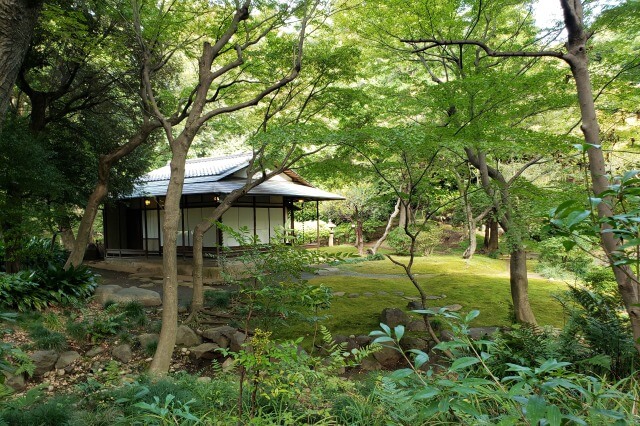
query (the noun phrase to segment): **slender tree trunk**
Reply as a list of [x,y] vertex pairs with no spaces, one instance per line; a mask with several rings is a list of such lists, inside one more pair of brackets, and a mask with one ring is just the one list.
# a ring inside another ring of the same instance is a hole
[[490,220],[492,219],[487,219],[486,223],[485,221],[484,237],[482,249],[484,252],[488,252],[490,236],[491,234]]
[[164,240],[163,251],[163,295],[162,326],[156,350],[149,370],[151,374],[162,375],[166,374],[169,369],[176,340],[177,330],[178,301],[177,292],[177,235],[180,219],[180,202],[184,181],[186,157],[189,144],[183,144],[181,136],[172,144],[171,177],[168,187],[165,201],[163,231]]
[[496,220],[491,220],[490,225],[489,223],[490,231],[489,240],[487,249],[489,253],[498,251],[499,247],[499,222]]
[[[587,151],[593,192],[597,196],[608,189],[609,185],[603,152],[601,148],[600,133],[593,96],[588,67],[587,44],[589,37],[584,28],[582,6],[579,1],[561,0],[561,4],[564,12],[565,25],[568,31],[567,54],[564,58],[569,64],[575,81],[580,107],[582,124],[581,129],[584,135],[585,142],[590,145]],[[637,277],[628,265],[612,266],[620,293],[630,318],[635,346],[640,354],[640,286]],[[618,249],[619,243],[611,232],[600,232],[602,248],[609,257]],[[597,205],[598,217],[609,217],[614,214],[608,204],[603,202]],[[603,229],[609,227],[603,224]]]
[[75,240],[73,248],[65,265],[65,270],[72,266],[77,267],[82,263],[87,245],[90,239],[93,226],[100,205],[108,193],[108,185],[110,173],[110,168],[119,160],[132,152],[139,146],[146,141],[151,133],[161,125],[157,122],[143,124],[136,134],[126,143],[111,153],[100,157],[98,168],[98,179],[95,187],[92,193],[88,198],[86,207],[80,223],[77,236]]
[[371,249],[371,253],[375,255],[381,245],[386,239],[392,227],[393,221],[400,211],[401,200],[398,199],[395,206],[394,210],[389,217],[385,230],[382,236],[379,238]]
[[528,282],[526,262],[526,252],[522,249],[516,249],[511,252],[510,263],[510,286],[512,299],[514,306],[514,310],[517,322],[522,323],[537,324],[536,319],[530,305],[528,294]]
[[62,244],[65,250],[72,251],[75,243],[75,236],[69,220],[66,217],[59,225],[59,230]]
[[33,31],[37,21],[42,1],[38,0],[0,0],[0,132],[6,111],[9,105],[15,82],[25,56],[28,50]]
[[462,255],[463,259],[471,259],[475,252],[477,248],[476,232],[476,223],[473,217],[473,214],[467,216],[467,221],[466,225],[468,236],[467,235],[469,244]]

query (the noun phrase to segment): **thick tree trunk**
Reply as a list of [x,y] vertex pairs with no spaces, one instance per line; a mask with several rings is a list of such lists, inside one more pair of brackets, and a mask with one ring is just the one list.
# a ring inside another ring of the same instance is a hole
[[166,375],[169,369],[176,341],[178,308],[177,285],[177,235],[180,219],[180,202],[184,180],[186,157],[189,145],[181,143],[182,138],[178,138],[172,145],[171,176],[165,201],[163,231],[164,238],[163,253],[163,295],[162,326],[156,350],[149,370],[151,374],[160,375]]
[[[584,29],[582,5],[579,1],[561,0],[561,4],[564,12],[565,25],[568,32],[568,41],[566,45],[568,53],[564,58],[569,64],[575,81],[580,107],[582,123],[581,127],[586,143],[590,145],[587,151],[593,192],[597,196],[608,188],[610,183],[608,179],[603,152],[601,148],[600,130],[597,118],[588,68],[587,45],[589,36]],[[637,277],[628,265],[612,266],[620,293],[630,318],[636,348],[640,354],[640,286]],[[611,232],[600,232],[601,244],[606,254],[610,257],[618,248],[619,243]],[[609,217],[614,214],[608,204],[603,202],[597,205],[598,217]]]
[[521,249],[511,251],[510,266],[510,286],[512,299],[514,307],[514,311],[517,323],[524,323],[537,324],[536,320],[530,305],[528,294],[528,282],[526,262],[526,252]]
[[381,245],[386,239],[392,227],[393,221],[400,211],[401,200],[398,197],[394,210],[390,215],[383,235],[379,238],[371,249],[371,254],[375,255]]
[[5,114],[9,105],[14,85],[29,45],[38,17],[42,1],[38,0],[0,0],[0,130],[1,130]]

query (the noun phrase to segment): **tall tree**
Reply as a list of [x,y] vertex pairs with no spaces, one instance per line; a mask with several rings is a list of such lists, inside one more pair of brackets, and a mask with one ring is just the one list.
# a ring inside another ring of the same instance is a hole
[[[215,16],[221,19],[213,25],[219,29],[215,35],[213,43],[204,42],[198,58],[197,84],[188,91],[189,95],[186,106],[170,116],[163,112],[169,108],[161,102],[161,92],[157,90],[152,79],[153,70],[158,66],[154,53],[155,46],[146,42],[145,35],[150,29],[142,21],[141,5],[135,5],[134,10],[135,29],[140,45],[142,68],[142,98],[144,103],[149,106],[150,114],[161,123],[173,155],[170,163],[171,175],[165,202],[163,267],[164,271],[162,327],[157,349],[150,367],[152,374],[164,374],[168,371],[175,344],[177,325],[177,259],[176,238],[180,212],[180,202],[185,171],[185,163],[189,149],[198,131],[209,121],[221,115],[232,113],[256,105],[264,98],[295,79],[299,74],[302,64],[302,56],[308,21],[317,11],[315,3],[302,2],[292,7],[276,7],[268,3],[255,3],[246,0],[243,4],[211,6],[217,8]],[[271,78],[261,81],[243,78],[251,74],[251,60],[261,57],[258,49],[256,56],[249,54],[253,50],[264,46],[274,48],[271,54]],[[279,39],[274,33],[295,17],[299,18],[299,31],[296,37],[285,34]],[[182,129],[176,130],[171,119],[182,111],[186,111],[186,118]],[[171,6],[158,4],[161,15],[172,13]],[[293,63],[287,62],[293,50]]]
[[[603,152],[601,148],[600,127],[598,121],[590,75],[588,51],[593,35],[587,28],[582,1],[576,0],[560,0],[567,37],[563,51],[555,50],[498,50],[479,39],[465,39],[455,40],[443,38],[427,38],[407,39],[407,42],[422,45],[415,51],[422,52],[442,46],[476,46],[481,54],[488,58],[505,58],[524,57],[533,58],[546,57],[559,59],[569,65],[577,94],[581,120],[580,128],[583,134],[588,157],[592,191],[596,197],[608,190],[610,184]],[[615,275],[618,287],[631,321],[636,347],[640,353],[640,285],[638,277],[629,266],[612,262],[612,268]],[[609,231],[610,225],[604,220],[601,225],[600,239],[603,250],[611,260],[615,258],[614,254],[620,248],[620,241]],[[597,204],[597,212],[600,218],[611,218],[614,213],[611,209],[611,203],[602,202]]]
[[42,0],[0,0],[0,132],[1,132],[6,111],[9,105],[17,76],[28,49],[32,34],[37,21],[39,12],[42,4]]

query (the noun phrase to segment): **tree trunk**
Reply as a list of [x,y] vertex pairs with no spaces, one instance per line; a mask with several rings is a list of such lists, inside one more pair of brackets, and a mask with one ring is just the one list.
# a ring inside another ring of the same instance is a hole
[[75,236],[69,220],[65,219],[59,226],[59,230],[62,244],[65,250],[72,251],[75,243]]
[[381,245],[386,239],[391,229],[393,221],[400,211],[401,200],[398,197],[394,210],[389,217],[385,230],[382,236],[379,238],[371,249],[371,252],[374,256],[377,252],[377,251]]
[[163,231],[164,238],[163,253],[163,293],[162,326],[156,350],[149,370],[151,374],[160,375],[165,375],[169,370],[176,340],[178,307],[177,286],[177,235],[180,219],[180,202],[184,180],[186,157],[189,144],[181,143],[183,138],[179,137],[172,145],[172,159],[170,164],[171,176],[165,201]]
[[15,82],[25,56],[28,50],[33,31],[37,21],[42,1],[36,0],[0,0],[0,130],[1,130],[5,114],[9,105]]
[[[568,53],[564,58],[569,64],[575,81],[580,107],[582,123],[581,127],[585,141],[589,146],[587,151],[593,192],[596,196],[608,189],[609,185],[603,152],[601,148],[600,130],[597,118],[588,68],[587,45],[589,35],[584,31],[583,14],[581,3],[567,0],[560,0],[564,13],[565,25],[568,32],[568,41],[566,45]],[[612,266],[620,293],[630,318],[635,346],[640,354],[640,286],[637,277],[628,265],[614,266],[612,261]],[[603,249],[609,258],[618,248],[619,242],[611,232],[601,232],[600,236]],[[601,202],[597,207],[598,217],[609,217],[614,214],[607,203]],[[603,229],[609,227],[602,225]]]
[[498,221],[494,219],[490,219],[487,224],[487,227],[489,235],[488,241],[486,243],[486,252],[490,253],[497,251],[499,248],[499,226]]
[[356,221],[356,238],[357,242],[356,245],[360,256],[364,256],[364,248],[363,227],[363,223],[362,219],[358,218]]
[[526,252],[521,249],[516,249],[511,252],[510,265],[510,286],[515,315],[517,323],[524,323],[537,324],[536,320],[529,302],[528,291],[528,280],[526,262]]
[[101,203],[108,193],[108,184],[110,172],[110,168],[119,160],[132,152],[139,146],[146,141],[151,133],[160,126],[160,122],[144,123],[136,134],[124,145],[120,146],[114,151],[109,154],[100,157],[98,167],[98,179],[95,187],[87,202],[84,213],[82,217],[75,242],[73,248],[65,265],[65,270],[72,266],[77,267],[82,263],[87,245],[90,239],[93,226],[99,207]]
[[[473,217],[473,214],[467,216],[467,221],[466,225],[467,225],[468,240],[469,244],[462,255],[463,259],[471,259],[475,252],[477,248],[476,232],[476,223]],[[470,211],[470,207],[468,210]]]

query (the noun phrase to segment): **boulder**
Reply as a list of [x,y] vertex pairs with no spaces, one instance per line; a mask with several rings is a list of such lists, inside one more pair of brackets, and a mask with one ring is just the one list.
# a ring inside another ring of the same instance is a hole
[[159,334],[153,333],[146,333],[138,336],[138,340],[142,349],[147,349],[150,345],[154,344],[158,344],[157,343],[159,339]]
[[499,327],[494,327],[488,326],[486,327],[474,327],[469,329],[469,336],[475,340],[479,340],[489,338],[496,332],[499,330]]
[[407,308],[411,310],[420,310],[424,309],[424,307],[421,302],[422,301],[411,301],[407,303]]
[[376,360],[385,368],[391,369],[396,367],[402,358],[402,354],[397,350],[393,348],[384,346],[382,348],[373,354]]
[[203,343],[197,346],[196,346],[189,349],[192,356],[196,359],[213,359],[217,357],[215,351],[220,347],[214,343]]
[[136,287],[128,287],[114,292],[106,296],[106,301],[112,301],[118,303],[138,302],[144,306],[159,306],[163,304],[159,293],[155,291]]
[[202,336],[206,339],[214,342],[220,338],[220,337],[224,337],[229,338],[237,331],[234,327],[228,326],[220,326],[218,327],[210,328],[202,332]]
[[31,356],[31,360],[33,361],[35,368],[33,376],[41,376],[45,373],[54,369],[55,364],[58,359],[58,355],[56,351],[50,350],[44,351],[38,351],[34,352]]
[[462,305],[458,304],[453,304],[445,306],[446,309],[451,312],[455,312],[459,311],[463,308]]
[[230,335],[229,349],[234,352],[238,352],[243,349],[242,346],[246,341],[247,337],[244,333],[237,331],[231,336]]
[[401,347],[405,350],[416,349],[426,352],[429,350],[429,342],[426,340],[421,338],[404,336],[400,342]]
[[359,347],[364,347],[370,344],[373,340],[374,339],[370,336],[366,335],[360,335],[355,337],[355,339]]
[[195,333],[192,329],[185,325],[182,325],[178,327],[176,338],[176,345],[185,346],[189,347],[196,346],[202,343],[202,338]]
[[123,363],[128,363],[132,358],[132,353],[130,345],[126,344],[122,344],[113,348],[112,352],[112,356]]
[[100,346],[96,346],[86,352],[85,356],[92,358],[104,352],[104,348],[103,348]]
[[400,309],[396,308],[385,308],[382,312],[380,318],[380,322],[392,328],[398,325],[405,325],[410,321],[406,313]]
[[122,287],[118,285],[100,285],[95,289],[94,296],[97,303],[103,304],[107,302],[110,295],[117,291],[122,290]]
[[360,366],[363,371],[376,371],[381,369],[382,367],[381,365],[374,356],[368,356],[362,360]]
[[72,364],[82,356],[76,351],[66,351],[61,354],[55,364],[55,370],[65,369],[69,369],[66,371],[70,371]]
[[14,375],[8,372],[3,372],[5,377],[4,384],[5,385],[12,389],[16,392],[20,392],[26,389],[26,384],[25,379],[23,374]]
[[425,324],[424,320],[413,320],[408,323],[407,328],[406,326],[407,331],[413,331],[422,332],[427,330],[426,324]]

